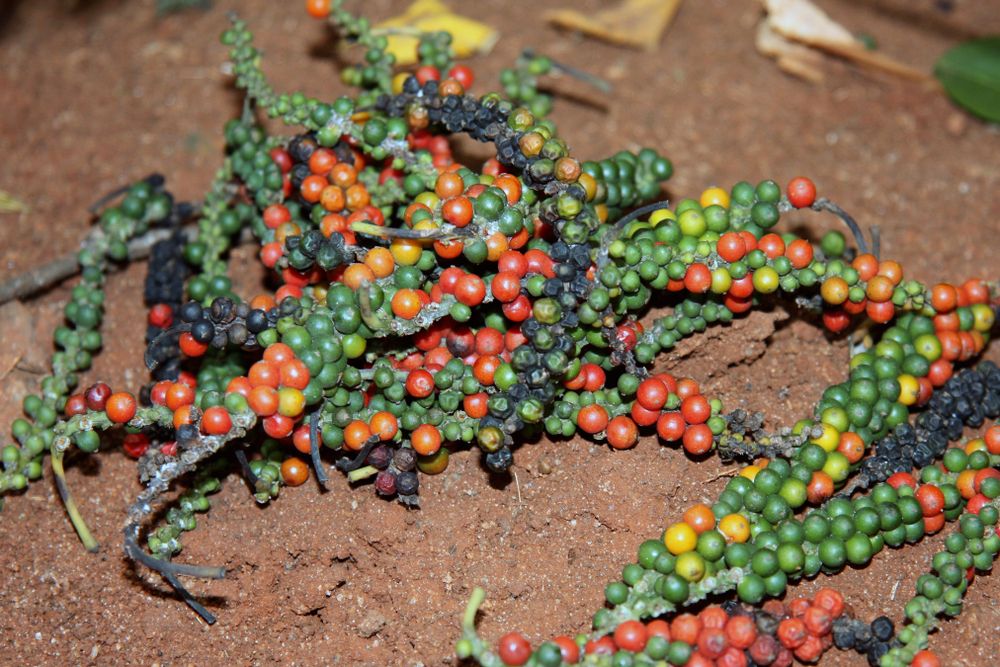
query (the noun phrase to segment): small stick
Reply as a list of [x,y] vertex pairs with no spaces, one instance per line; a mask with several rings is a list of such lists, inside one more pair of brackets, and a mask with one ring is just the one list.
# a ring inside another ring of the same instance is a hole
[[325,488],[329,479],[321,460],[318,444],[318,430],[319,410],[312,412],[310,420],[309,430],[310,442],[310,455],[317,479],[321,485]]
[[856,221],[845,211],[827,198],[818,198],[812,206],[812,210],[831,212],[843,221],[850,230],[861,254],[868,254],[868,245],[865,239],[862,231]]
[[204,620],[207,624],[211,625],[216,622],[216,618],[208,609],[198,602],[184,586],[180,582],[175,575],[169,572],[161,572],[162,576],[175,590],[182,598],[187,605]]
[[179,564],[156,558],[139,547],[138,541],[139,524],[130,523],[125,529],[125,538],[124,549],[127,555],[134,560],[164,576],[170,575],[177,576],[187,576],[205,579],[223,579],[225,575],[225,567],[202,566]]
[[[110,202],[119,196],[124,194],[134,185],[130,183],[115,189],[100,198],[88,207],[88,213],[95,214]],[[164,176],[158,173],[153,173],[141,180],[154,188],[164,185],[165,180]]]
[[[77,253],[73,252],[6,281],[0,283],[0,305],[16,299],[20,300],[52,287],[79,273]],[[154,229],[133,239],[127,244],[129,261],[135,261],[147,258],[150,254],[153,245],[175,233],[173,229]],[[234,245],[244,244],[253,238],[252,232],[247,228],[240,235]],[[186,239],[191,242],[199,231],[194,226],[182,229]]]
[[[604,93],[610,93],[613,87],[611,83],[592,73],[583,70],[560,62],[546,56],[554,70],[566,74],[583,82],[591,86]],[[531,59],[535,57],[534,49],[525,49],[522,53],[522,57]]]
[[830,40],[819,38],[812,38],[808,39],[799,39],[804,43],[832,54],[852,61],[862,66],[886,72],[901,78],[941,89],[940,85],[931,74],[899,62],[880,53],[869,51],[861,47],[843,44]]
[[[74,252],[47,263],[0,284],[0,305],[15,299],[22,299],[54,286],[79,272],[77,253]],[[170,229],[154,229],[128,242],[128,260],[136,260],[148,257],[154,244],[169,237],[174,232]],[[193,229],[188,238],[193,238]]]
[[612,242],[617,239],[626,225],[631,222],[647,214],[670,206],[669,199],[649,204],[634,210],[617,221],[613,227],[605,233],[596,257],[595,264],[599,270],[607,263],[608,257],[608,250]]
[[363,465],[368,455],[374,447],[379,441],[379,436],[373,434],[366,442],[353,459],[341,459],[336,462],[336,467],[342,471],[348,472],[355,471]]
[[160,340],[181,333],[190,332],[192,328],[192,323],[182,322],[167,329],[163,330],[147,345],[144,357],[144,362],[148,370],[153,371],[159,365],[160,361],[152,356],[153,349]]
[[451,231],[439,229],[417,230],[405,228],[385,227],[362,221],[351,223],[351,230],[357,233],[384,238],[397,238],[419,240],[460,238],[471,235],[467,233],[463,234],[455,230]]
[[241,468],[241,472],[248,483],[251,487],[254,493],[258,492],[257,486],[259,478],[255,475],[249,465],[245,452],[242,448],[236,448],[234,454]]

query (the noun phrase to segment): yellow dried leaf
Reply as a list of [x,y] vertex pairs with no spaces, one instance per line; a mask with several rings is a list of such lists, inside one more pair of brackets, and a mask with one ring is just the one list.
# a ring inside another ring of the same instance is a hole
[[644,48],[650,50],[657,48],[663,32],[673,19],[680,5],[682,0],[625,0],[614,7],[585,14],[571,9],[558,10],[547,12],[543,17],[548,21],[562,28],[573,30],[616,44]]
[[386,35],[388,40],[387,51],[395,57],[397,65],[413,65],[419,61],[417,50],[421,33],[442,31],[449,33],[452,38],[452,48],[457,58],[465,58],[478,54],[489,53],[500,35],[493,27],[475,20],[455,14],[440,0],[415,0],[404,13],[389,19],[375,26],[375,31]]
[[10,194],[4,191],[0,191],[0,213],[22,213],[28,211],[28,206],[22,201]]

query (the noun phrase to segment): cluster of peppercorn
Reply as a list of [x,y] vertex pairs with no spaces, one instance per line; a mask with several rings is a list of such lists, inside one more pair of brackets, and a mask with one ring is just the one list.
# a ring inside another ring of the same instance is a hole
[[[544,667],[590,663],[606,663],[615,667],[640,664],[741,667],[756,665],[763,667],[787,667],[796,661],[814,663],[832,646],[862,650],[876,642],[885,642],[893,637],[893,623],[886,617],[879,617],[869,624],[857,619],[838,591],[823,587],[811,598],[795,598],[787,604],[773,600],[758,608],[731,603],[707,606],[697,614],[683,613],[670,620],[624,621],[612,633],[595,640],[582,635],[573,638],[563,635],[541,644],[535,653],[521,635],[512,633],[500,638],[498,656],[507,666],[532,664]],[[469,647],[459,646],[460,653]]]
[[[394,75],[385,38],[329,0],[311,0],[308,7],[367,50],[364,66],[348,68],[344,80],[364,90],[332,102],[274,92],[261,71],[248,26],[236,19],[223,38],[249,105],[306,130],[289,137],[270,136],[246,114],[225,128],[227,155],[198,214],[197,236],[182,249],[189,270],[178,260],[178,236],[154,250],[146,298],[152,303],[146,361],[158,381],[149,388],[149,406],[100,384],[70,396],[90,353],[100,346],[100,288],[107,263],[127,257],[127,242],[155,221],[180,216],[159,182],[143,181],[101,217],[102,228],[80,256],[85,282],[75,290],[66,317],[74,326],[57,329],[53,376],[43,382],[43,396],[25,399],[26,419],[14,424],[16,444],[4,449],[0,490],[20,488],[41,474],[41,453],[50,450],[63,501],[86,546],[96,547],[62,478],[67,448],[96,451],[99,431],[127,423],[126,451],[137,457],[145,489],[129,510],[126,553],[162,574],[200,615],[213,617],[182,588],[176,575],[221,576],[220,570],[169,562],[180,551],[180,534],[206,509],[230,441],[255,499],[274,500],[281,487],[328,481],[323,453],[353,482],[373,479],[376,493],[417,504],[419,474],[442,473],[453,449],[474,444],[488,469],[505,473],[513,463],[513,447],[541,431],[568,438],[579,432],[619,449],[634,447],[644,433],[703,457],[711,451],[758,459],[744,468],[712,505],[697,505],[645,544],[619,581],[607,586],[608,607],[594,615],[596,637],[588,654],[602,665],[601,641],[628,665],[642,626],[648,654],[675,651],[670,661],[814,659],[840,617],[817,600],[805,606],[827,612],[804,636],[796,605],[756,612],[751,634],[745,613],[694,631],[672,627],[667,649],[636,619],[662,616],[711,595],[733,591],[745,605],[783,595],[790,580],[865,564],[885,546],[896,547],[941,529],[967,509],[989,525],[997,488],[993,435],[972,449],[944,451],[965,425],[977,426],[1000,413],[1000,371],[990,365],[954,372],[984,349],[996,320],[996,286],[975,278],[959,286],[904,279],[903,267],[880,258],[857,235],[858,252],[848,250],[843,234],[827,234],[818,246],[798,235],[772,231],[785,213],[799,209],[834,212],[854,230],[857,224],[817,192],[814,183],[797,177],[784,190],[774,180],[707,188],[698,198],[643,206],[672,174],[671,163],[651,149],[581,163],[547,117],[549,98],[537,92],[537,77],[560,66],[530,54],[502,76],[508,96],[468,94],[475,77],[467,66],[452,66],[448,39],[436,34],[421,39],[419,69]],[[878,338],[853,355],[848,380],[826,389],[810,417],[779,434],[765,434],[760,416],[726,412],[696,381],[648,369],[682,339],[784,297],[822,308],[822,321],[835,334],[864,318]],[[935,575],[943,584],[921,584],[908,635],[891,645],[881,627],[840,631],[842,643],[903,661],[925,640],[931,612],[954,610],[962,585],[940,567],[970,560],[980,570],[997,551],[970,520],[953,542],[955,563],[940,563]],[[243,229],[258,241],[277,288],[245,300],[234,293],[225,255]],[[181,475],[202,475],[147,537],[148,553],[137,539],[155,503]],[[479,171],[453,161],[449,135],[464,134],[496,149]],[[460,651],[487,665],[500,664],[470,627]],[[551,648],[527,651],[527,664],[550,664]],[[638,322],[654,306],[669,311],[646,328]],[[900,476],[918,467],[922,485]],[[925,408],[912,427],[910,410]]]
[[[839,496],[806,513],[801,521],[776,509],[781,502],[765,502],[759,516],[750,506],[759,506],[753,494],[774,481],[765,476],[783,461],[778,460],[759,470],[748,467],[728,485],[719,503],[732,502],[726,495],[743,493],[748,506],[716,523],[711,507],[696,504],[659,539],[642,543],[636,563],[624,567],[622,582],[609,584],[605,595],[614,608],[601,610],[594,616],[595,635],[553,640],[561,655],[545,642],[534,651],[521,634],[511,633],[500,639],[495,655],[479,639],[471,622],[457,648],[459,656],[473,656],[483,665],[611,664],[617,667],[651,664],[663,659],[674,665],[791,664],[792,658],[813,663],[831,645],[864,653],[871,665],[939,665],[925,646],[939,614],[958,615],[963,597],[976,572],[989,573],[1000,550],[1000,471],[1000,425],[992,425],[982,437],[945,451],[942,466],[929,464],[915,474],[900,471],[853,501]],[[959,529],[945,540],[945,549],[933,558],[933,572],[917,579],[915,597],[903,607],[907,624],[897,634],[889,618],[879,617],[869,625],[841,612],[844,604],[831,604],[836,593],[821,591],[813,601],[797,599],[786,604],[762,598],[783,595],[789,578],[837,572],[848,563],[862,567],[884,546],[898,548],[941,530],[946,522],[958,520]],[[762,605],[754,615],[760,636],[755,643],[742,646],[728,636],[728,624],[701,623],[701,632],[683,629],[706,613],[677,615],[669,625],[661,620],[666,613],[709,595],[734,588],[744,605]],[[643,624],[634,617],[661,617]],[[995,366],[984,369],[998,382]]]

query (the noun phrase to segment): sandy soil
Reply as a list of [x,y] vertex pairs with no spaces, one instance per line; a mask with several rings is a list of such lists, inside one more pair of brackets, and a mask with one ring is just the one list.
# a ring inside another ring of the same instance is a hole
[[[445,475],[424,482],[419,512],[377,499],[368,487],[353,490],[339,477],[324,494],[313,484],[286,490],[271,507],[257,508],[239,479],[230,477],[197,531],[186,536],[182,561],[226,565],[226,581],[191,583],[220,619],[208,628],[159,581],[133,571],[119,548],[125,505],[140,489],[132,462],[116,449],[73,466],[68,475],[103,549],[96,557],[79,547],[49,477],[6,502],[0,521],[0,664],[237,664],[448,665],[468,593],[478,584],[490,592],[480,627],[487,638],[517,628],[533,640],[583,630],[603,599],[603,582],[615,578],[641,541],[656,534],[689,503],[713,497],[725,483],[717,460],[698,464],[646,437],[634,451],[616,452],[584,441],[542,442],[519,449],[511,479],[489,478],[473,453],[457,454]],[[753,51],[757,2],[688,1],[658,51],[625,51],[554,31],[538,21],[539,8],[571,3],[474,3],[482,18],[503,32],[493,56],[475,61],[480,93],[524,47],[533,47],[614,81],[616,92],[606,100],[568,80],[555,86],[588,102],[557,101],[555,117],[576,155],[598,159],[622,147],[654,146],[672,157],[677,172],[668,189],[673,197],[696,194],[708,185],[807,175],[866,226],[881,226],[884,254],[902,260],[909,275],[926,280],[997,274],[1000,224],[1000,136],[997,129],[962,115],[942,95],[832,62],[820,87],[790,79]],[[324,31],[293,3],[218,1],[212,10],[155,18],[152,2],[8,2],[0,10],[0,187],[28,203],[30,213],[0,216],[0,280],[74,248],[88,227],[83,210],[98,194],[157,170],[180,198],[198,199],[221,158],[221,127],[241,106],[221,69],[226,53],[216,40],[234,6],[250,21],[266,51],[265,68],[281,86],[331,98],[342,92]],[[730,407],[765,408],[776,425],[805,416],[825,385],[844,376],[847,348],[780,310],[759,315],[661,363],[696,378]],[[851,30],[876,36],[883,51],[926,69],[959,35],[1000,31],[999,3],[959,1],[944,15],[929,1],[872,3],[830,0],[820,3]],[[30,345],[49,340],[69,285],[5,313],[4,350],[23,359],[0,386],[0,423],[9,424],[49,352]],[[111,279],[106,348],[89,378],[136,389],[142,384],[141,264]],[[865,619],[884,612],[897,619],[916,575],[926,567],[939,539],[877,557],[871,567],[837,576],[836,583]],[[968,612],[933,639],[949,666],[993,663],[1000,587],[995,576],[981,578],[967,595]],[[397,13],[405,2],[365,2],[374,19]],[[791,221],[821,233],[836,221],[801,214]],[[823,665],[861,664],[860,657],[832,653]],[[554,472],[538,473],[543,460]]]

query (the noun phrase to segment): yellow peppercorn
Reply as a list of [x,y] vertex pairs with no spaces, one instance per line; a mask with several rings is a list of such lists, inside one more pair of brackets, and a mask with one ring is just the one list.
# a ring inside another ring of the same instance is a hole
[[396,239],[390,246],[390,250],[396,263],[400,265],[407,266],[415,265],[420,259],[422,251],[422,247],[419,242],[407,239]]
[[705,573],[705,562],[702,556],[694,551],[689,551],[680,555],[677,559],[675,566],[675,572],[684,579],[690,582],[696,582],[701,580]]
[[664,542],[668,549],[673,555],[677,555],[691,551],[697,546],[697,534],[691,526],[683,522],[679,522],[671,525],[667,530],[664,537]]
[[995,322],[995,315],[993,309],[986,304],[978,303],[971,306],[971,310],[974,318],[973,325],[974,329],[984,334],[990,332]]
[[730,194],[720,187],[713,186],[703,191],[699,201],[703,208],[713,205],[718,205],[728,209],[730,205]]
[[897,379],[900,386],[900,392],[898,401],[905,406],[910,406],[916,403],[919,396],[920,386],[917,378],[909,374],[901,374]]
[[809,441],[820,446],[827,452],[834,452],[838,447],[840,439],[840,432],[831,425],[825,423],[821,424],[822,430],[822,434],[818,437]]
[[733,542],[740,543],[746,542],[749,538],[750,534],[750,528],[748,520],[742,515],[737,513],[727,515],[720,520],[719,527],[720,532]]

